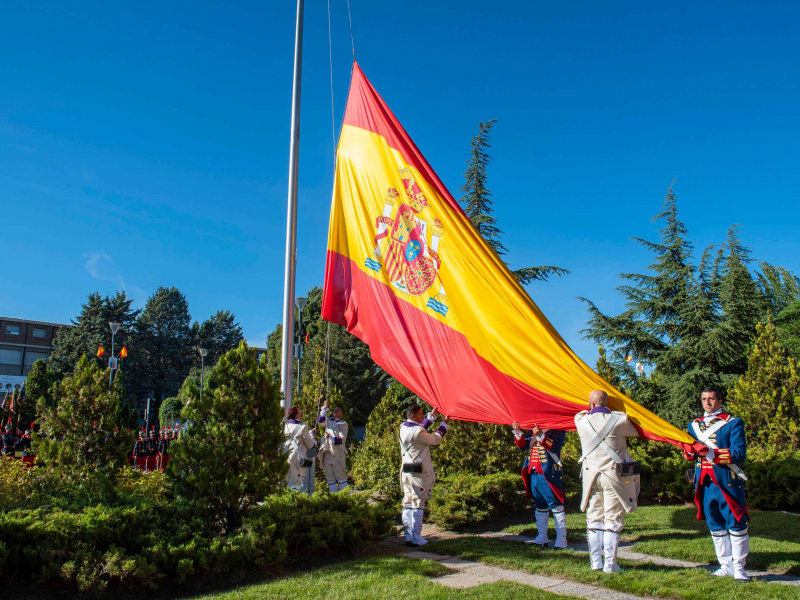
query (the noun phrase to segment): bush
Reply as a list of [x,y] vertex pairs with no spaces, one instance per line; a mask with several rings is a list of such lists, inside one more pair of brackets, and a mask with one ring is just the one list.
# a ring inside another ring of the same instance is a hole
[[746,484],[747,503],[750,507],[765,510],[788,510],[793,511],[800,510],[800,451],[782,451],[754,449],[748,451],[748,459],[742,468],[748,477]]
[[500,517],[508,513],[524,511],[528,502],[525,497],[522,479],[518,474],[504,473],[498,473],[483,476],[467,475],[452,475],[437,482],[428,506],[430,512],[429,520],[442,527],[448,529],[457,529]]
[[266,359],[257,364],[252,349],[243,341],[239,347],[223,355],[212,371],[213,389],[204,390],[202,399],[198,395],[183,409],[182,416],[190,425],[186,433],[169,448],[172,456],[167,468],[168,475],[173,478],[176,492],[207,508],[204,514],[228,534],[240,527],[246,514],[257,502],[278,489],[288,468],[282,446],[284,441],[280,391],[266,368]]
[[364,494],[324,494],[311,497],[293,494],[269,497],[263,505],[252,511],[240,529],[226,537],[220,537],[198,514],[197,507],[179,498],[171,502],[126,498],[116,506],[101,505],[68,509],[45,506],[34,509],[18,509],[0,513],[0,578],[12,575],[18,580],[62,585],[85,592],[97,592],[112,588],[154,588],[160,582],[182,583],[188,576],[210,576],[251,567],[265,568],[283,561],[287,556],[303,558],[314,555],[350,552],[365,542],[384,538],[393,530],[394,512],[382,506],[369,504]]

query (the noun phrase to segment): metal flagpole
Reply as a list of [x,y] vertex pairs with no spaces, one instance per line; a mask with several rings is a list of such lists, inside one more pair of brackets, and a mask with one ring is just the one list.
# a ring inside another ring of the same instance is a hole
[[293,393],[292,378],[292,348],[294,340],[294,312],[297,206],[300,121],[301,76],[304,0],[297,0],[297,10],[291,124],[290,157],[287,215],[284,296],[282,340],[282,362],[281,371],[282,389],[284,396],[284,405],[287,410],[292,406]]

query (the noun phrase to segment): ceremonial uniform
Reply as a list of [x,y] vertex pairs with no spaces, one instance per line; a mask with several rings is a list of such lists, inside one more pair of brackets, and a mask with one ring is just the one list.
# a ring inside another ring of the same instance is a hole
[[158,453],[158,441],[154,429],[151,429],[149,438],[146,442],[146,470],[149,472],[156,470],[157,457]]
[[13,432],[13,428],[9,425],[7,425],[4,432],[1,437],[2,439],[2,455],[6,458],[15,458],[15,454],[17,442],[17,438]]
[[148,440],[144,440],[144,434],[140,432],[139,438],[135,443],[133,449],[134,467],[144,471],[147,466],[147,452],[149,444]]
[[296,419],[290,419],[285,422],[284,433],[286,437],[285,449],[289,454],[287,461],[289,465],[289,470],[287,474],[287,484],[290,489],[294,491],[300,491],[308,467],[304,465],[308,460],[306,456],[306,450],[315,447],[316,441],[309,431],[307,425]]
[[449,427],[447,423],[442,422],[437,430],[432,434],[427,431],[431,423],[431,414],[420,423],[409,419],[401,425],[399,435],[402,464],[400,478],[403,495],[403,518],[405,542],[422,546],[426,541],[421,535],[424,507],[431,494],[436,478],[430,454],[430,447],[440,444]]
[[551,430],[535,438],[531,435],[527,437],[515,434],[515,442],[518,448],[529,452],[521,472],[527,497],[534,500],[538,535],[532,544],[545,545],[549,542],[547,532],[550,512],[552,511],[556,527],[557,537],[554,548],[567,548],[566,533],[566,522],[564,505],[565,497],[563,486],[560,454],[566,438],[565,431]]
[[158,467],[163,472],[165,471],[170,457],[169,454],[169,447],[172,439],[169,436],[169,430],[167,430],[163,437],[158,440]]
[[620,535],[627,513],[637,509],[640,480],[639,475],[621,475],[617,473],[617,465],[632,462],[628,452],[626,438],[638,436],[638,432],[626,413],[611,411],[604,407],[596,407],[589,411],[582,411],[575,416],[575,424],[582,444],[581,473],[583,488],[581,508],[587,514],[587,535],[592,569],[597,570],[601,568],[608,573],[621,570],[616,563],[616,558]]
[[329,409],[323,408],[317,422],[326,429],[319,453],[319,457],[324,469],[329,490],[333,492],[344,490],[348,486],[347,479],[346,459],[347,451],[345,443],[347,438],[348,424],[344,421],[328,415]]
[[712,536],[720,566],[715,574],[719,576],[732,576],[738,580],[747,580],[745,565],[749,549],[748,521],[749,515],[745,495],[745,476],[740,467],[746,457],[746,443],[744,423],[741,419],[727,414],[720,409],[688,423],[688,432],[699,442],[709,448],[709,453],[703,456],[693,452],[685,452],[686,459],[696,461],[694,472],[695,495],[694,500],[697,507],[697,519],[706,521]]

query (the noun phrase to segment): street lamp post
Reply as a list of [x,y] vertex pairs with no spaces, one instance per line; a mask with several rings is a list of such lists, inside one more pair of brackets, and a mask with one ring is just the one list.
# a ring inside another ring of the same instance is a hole
[[202,400],[203,389],[204,373],[204,360],[208,353],[208,349],[200,348],[198,350],[201,356],[201,371],[200,394],[200,400]]
[[[117,332],[121,326],[121,324],[117,322],[109,322],[109,326],[112,332],[112,350],[110,360],[115,358],[115,336]],[[109,386],[111,386],[113,382],[113,377],[114,369],[110,369],[110,375]]]
[[298,340],[299,342],[296,346],[296,354],[298,362],[297,383],[297,396],[299,397],[300,393],[301,371],[301,360],[303,352],[302,345],[302,312],[307,303],[307,298],[300,297],[295,300],[299,308],[298,315],[299,320],[298,329]]

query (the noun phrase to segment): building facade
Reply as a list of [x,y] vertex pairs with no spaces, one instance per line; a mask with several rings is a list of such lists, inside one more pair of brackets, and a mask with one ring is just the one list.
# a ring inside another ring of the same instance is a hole
[[52,342],[57,331],[66,325],[55,323],[23,319],[0,317],[0,383],[4,389],[12,380],[18,383],[22,383],[36,360],[41,359],[47,359],[52,351]]

